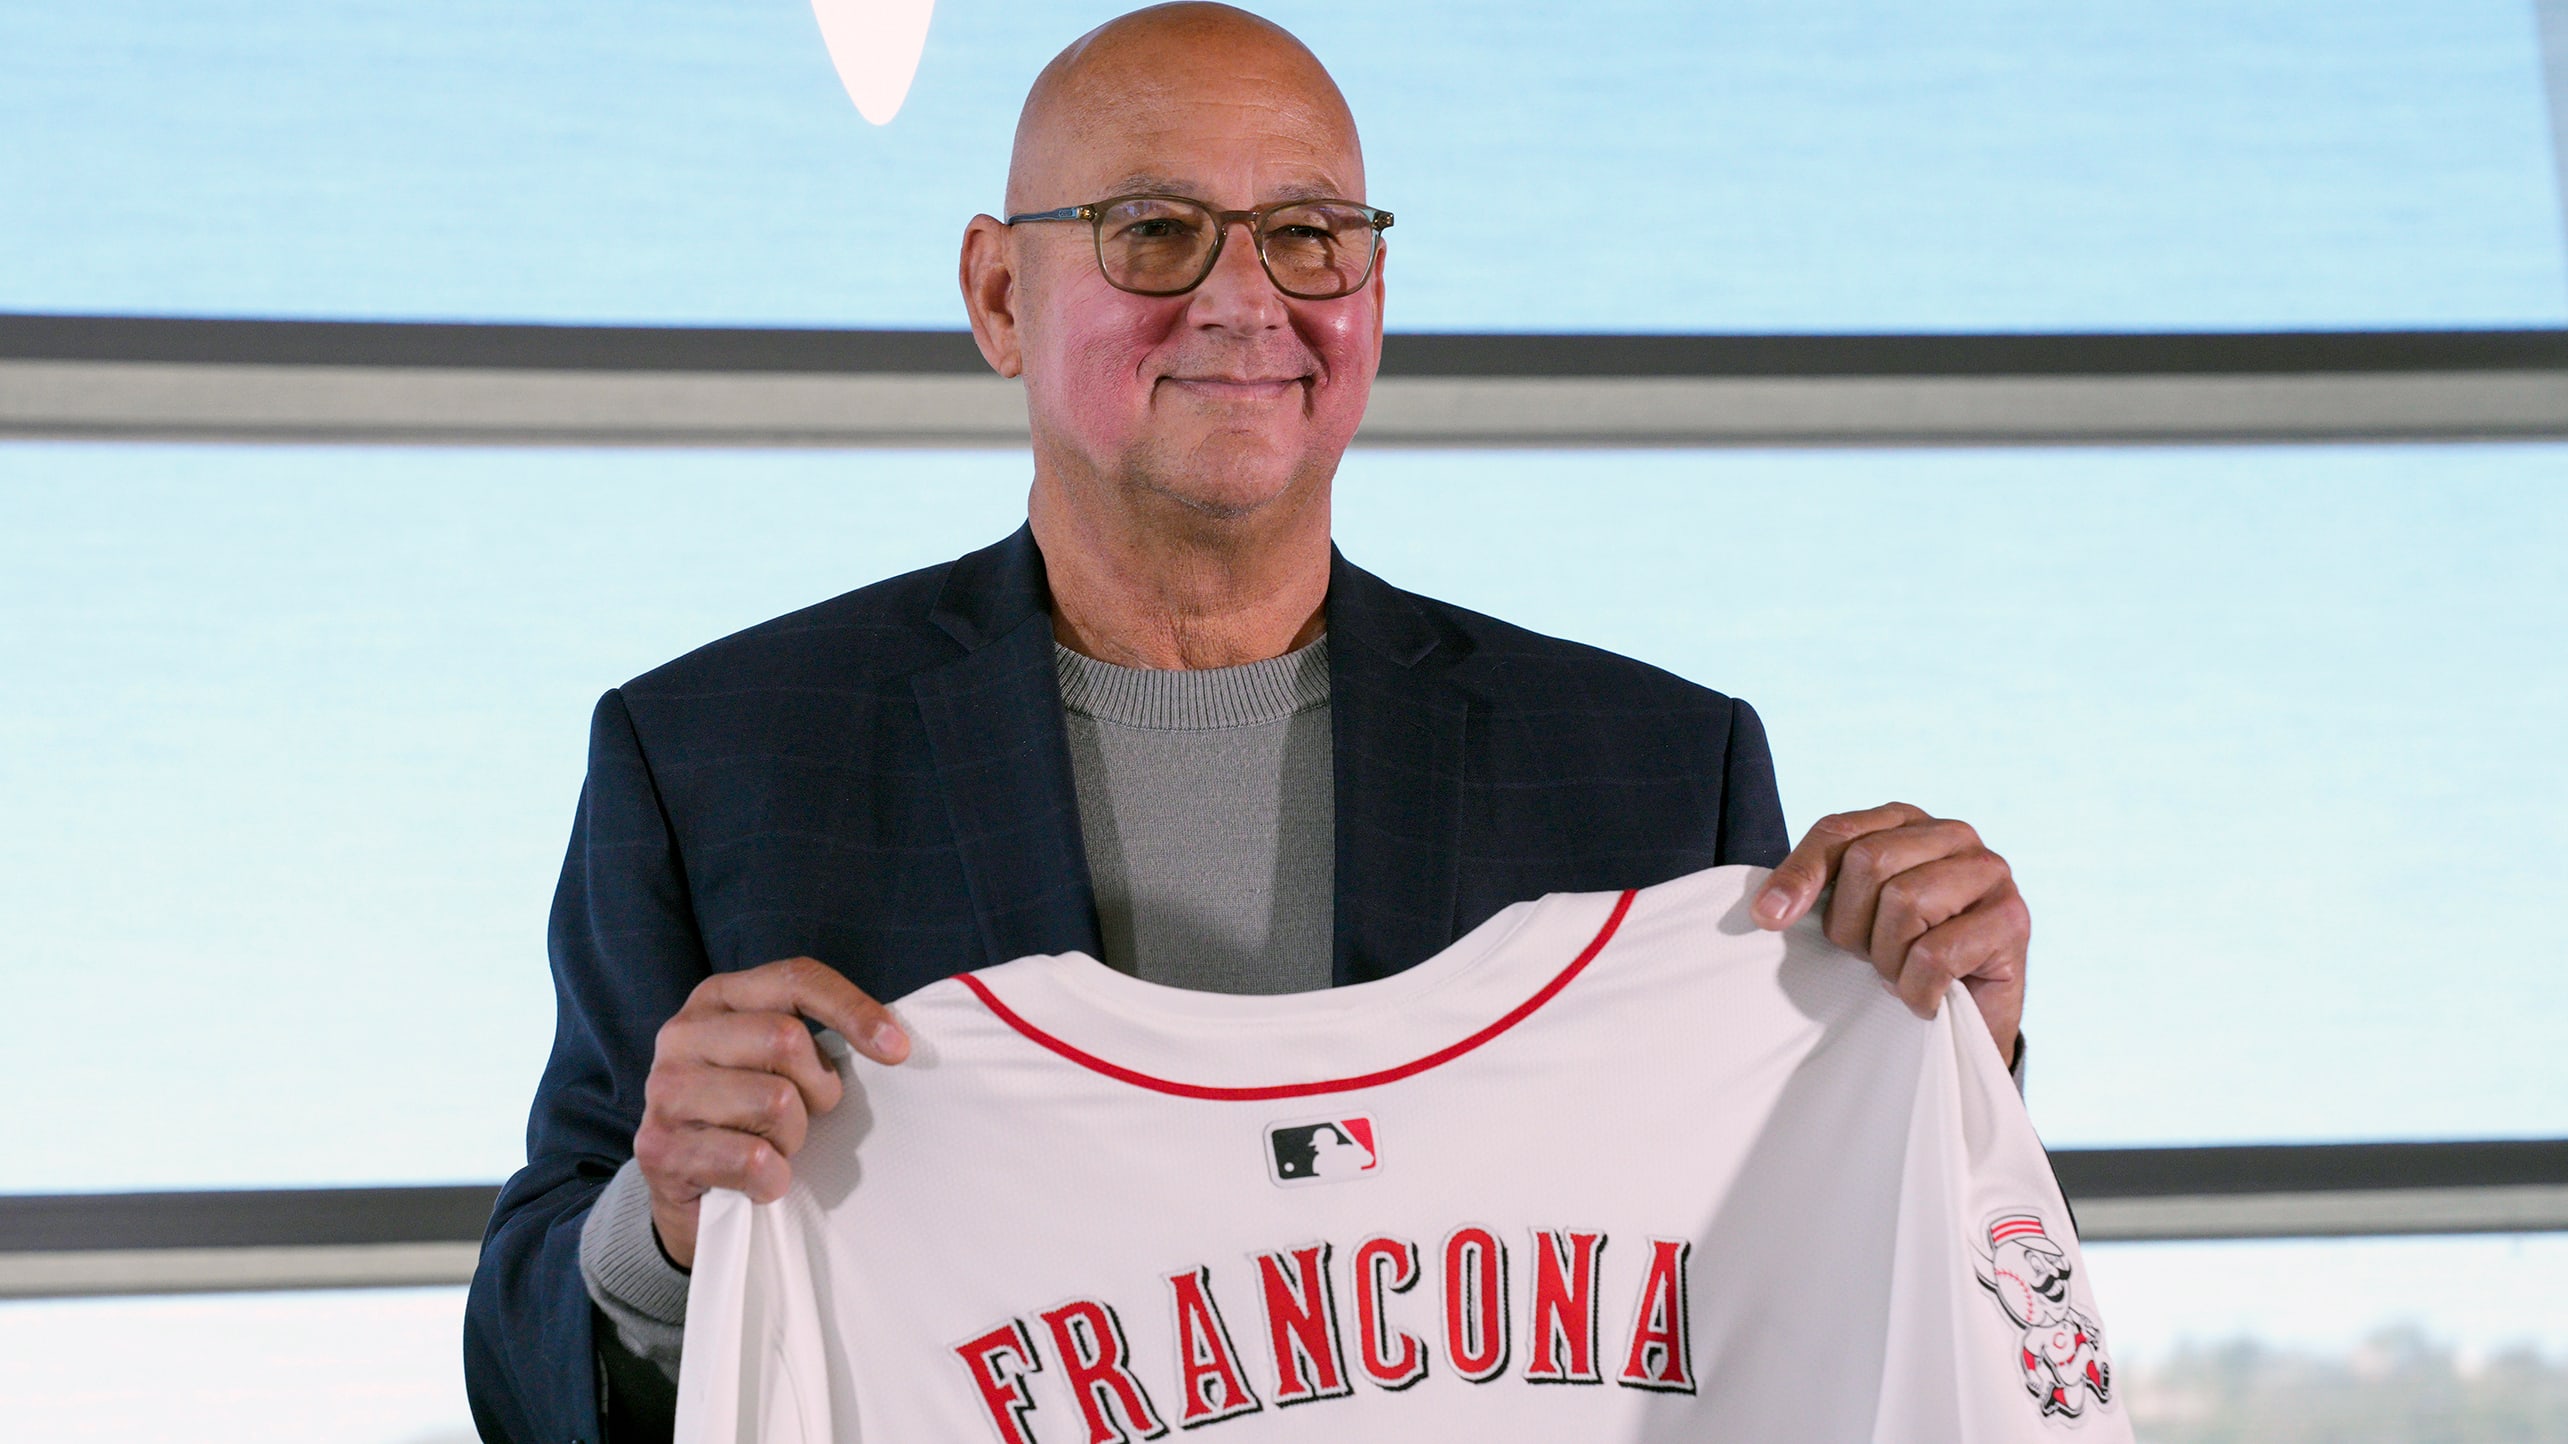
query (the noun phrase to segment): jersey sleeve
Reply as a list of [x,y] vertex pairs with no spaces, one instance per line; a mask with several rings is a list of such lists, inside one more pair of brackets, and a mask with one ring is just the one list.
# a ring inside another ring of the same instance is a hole
[[672,1444],[833,1444],[826,1366],[809,1249],[795,1195],[761,1206],[735,1190],[717,1189],[704,1196],[688,1305]]
[[2127,1444],[2133,1435],[2070,1215],[2031,1123],[1969,994],[1958,982],[1950,990],[1920,1064],[1897,1225],[1887,1349],[1874,1438],[1884,1444],[2035,1444]]

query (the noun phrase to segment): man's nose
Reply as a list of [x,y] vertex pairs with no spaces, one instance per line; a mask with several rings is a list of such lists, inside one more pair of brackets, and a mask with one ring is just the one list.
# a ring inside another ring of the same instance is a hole
[[1286,298],[1277,290],[1257,255],[1254,230],[1246,220],[1238,220],[1224,224],[1225,241],[1212,269],[1191,296],[1189,317],[1195,324],[1239,330],[1270,329],[1284,324]]

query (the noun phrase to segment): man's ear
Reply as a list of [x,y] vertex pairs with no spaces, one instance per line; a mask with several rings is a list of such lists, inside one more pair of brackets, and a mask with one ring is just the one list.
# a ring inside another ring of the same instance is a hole
[[1007,228],[995,218],[983,213],[969,221],[962,241],[959,280],[974,337],[986,361],[1000,376],[1014,378],[1022,372],[1022,355],[1018,337],[1016,307],[1018,292]]
[[1373,350],[1377,372],[1382,352],[1385,328],[1385,305],[1387,294],[1386,271],[1388,246],[1387,237],[1380,240],[1373,273],[1369,285],[1374,305]]

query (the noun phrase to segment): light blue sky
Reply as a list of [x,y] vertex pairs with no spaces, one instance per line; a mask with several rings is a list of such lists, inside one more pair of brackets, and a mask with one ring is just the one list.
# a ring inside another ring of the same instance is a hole
[[[2568,843],[2568,664],[2556,642],[2568,620],[2568,446],[1933,452],[1354,453],[1342,474],[1339,536],[1352,557],[1408,585],[1631,652],[1751,698],[1769,720],[1793,817],[1898,795],[1975,819],[2016,862],[2036,909],[2033,1113],[2054,1143],[2567,1132],[2556,945],[2538,925]],[[8,1190],[489,1179],[509,1172],[552,1016],[540,941],[595,692],[708,637],[1000,534],[1020,514],[1022,455],[221,448],[0,444],[1,788],[13,824],[1,837],[1,1089],[78,1106],[0,1110]],[[457,1420],[450,1330],[457,1295],[7,1306],[0,1332],[44,1389],[0,1408],[50,1437],[143,1437],[169,1417],[264,1440],[349,1438],[347,1420],[384,1421],[383,1444]],[[2482,1350],[2529,1337],[2557,1352],[2568,1259],[2550,1239],[2100,1249],[2097,1284],[2131,1357],[2242,1330],[2329,1346],[2401,1317]],[[205,1361],[146,1406],[75,1407],[120,1385],[83,1365],[100,1331]],[[361,1370],[336,1362],[351,1331],[374,1331]]]
[[[2533,922],[2568,856],[2568,579],[2568,446],[1826,452],[1354,453],[1340,477],[1339,539],[1352,558],[1407,586],[1652,661],[1755,702],[1768,721],[1792,818],[1899,797],[1975,821],[2016,863],[2037,918],[2031,1016],[2037,1119],[2060,1144],[2568,1133],[2555,1041],[2568,1033],[2555,941]],[[82,1109],[0,1112],[15,1188],[467,1179],[507,1173],[552,1022],[542,924],[579,784],[587,709],[599,691],[727,630],[1003,535],[1022,513],[1023,454],[217,448],[22,443],[0,446],[0,671],[14,700],[0,715],[0,906],[6,975],[45,1004],[0,1014],[0,1087],[81,1097]],[[59,1017],[116,1020],[116,1049]]]
[[[1605,0],[1542,6],[1458,0],[1286,0],[1264,8],[1301,32],[1339,75],[1367,135],[1372,200],[1393,210],[1391,324],[1424,329],[2007,330],[2561,324],[2568,286],[2531,0],[2163,0],[2111,6],[2036,0]],[[804,2],[477,0],[120,0],[0,11],[0,310],[960,326],[953,251],[965,218],[996,205],[1018,98],[1044,58],[1123,0],[944,0],[905,110],[885,129],[863,122],[839,88]]]

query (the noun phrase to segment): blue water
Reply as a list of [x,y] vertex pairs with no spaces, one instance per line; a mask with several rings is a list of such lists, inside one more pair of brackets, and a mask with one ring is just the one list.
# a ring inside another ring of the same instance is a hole
[[[1338,73],[1366,131],[1373,201],[1393,209],[1390,322],[1410,329],[1951,330],[2556,325],[2568,322],[2568,273],[2531,0],[2164,0],[2113,6],[2038,0],[1619,0],[1542,4],[1273,4]],[[485,0],[130,0],[0,9],[0,310],[959,327],[955,249],[965,219],[996,204],[1017,102],[1045,57],[1121,4],[944,0],[906,107],[888,128],[868,126],[842,93],[804,4]]]

